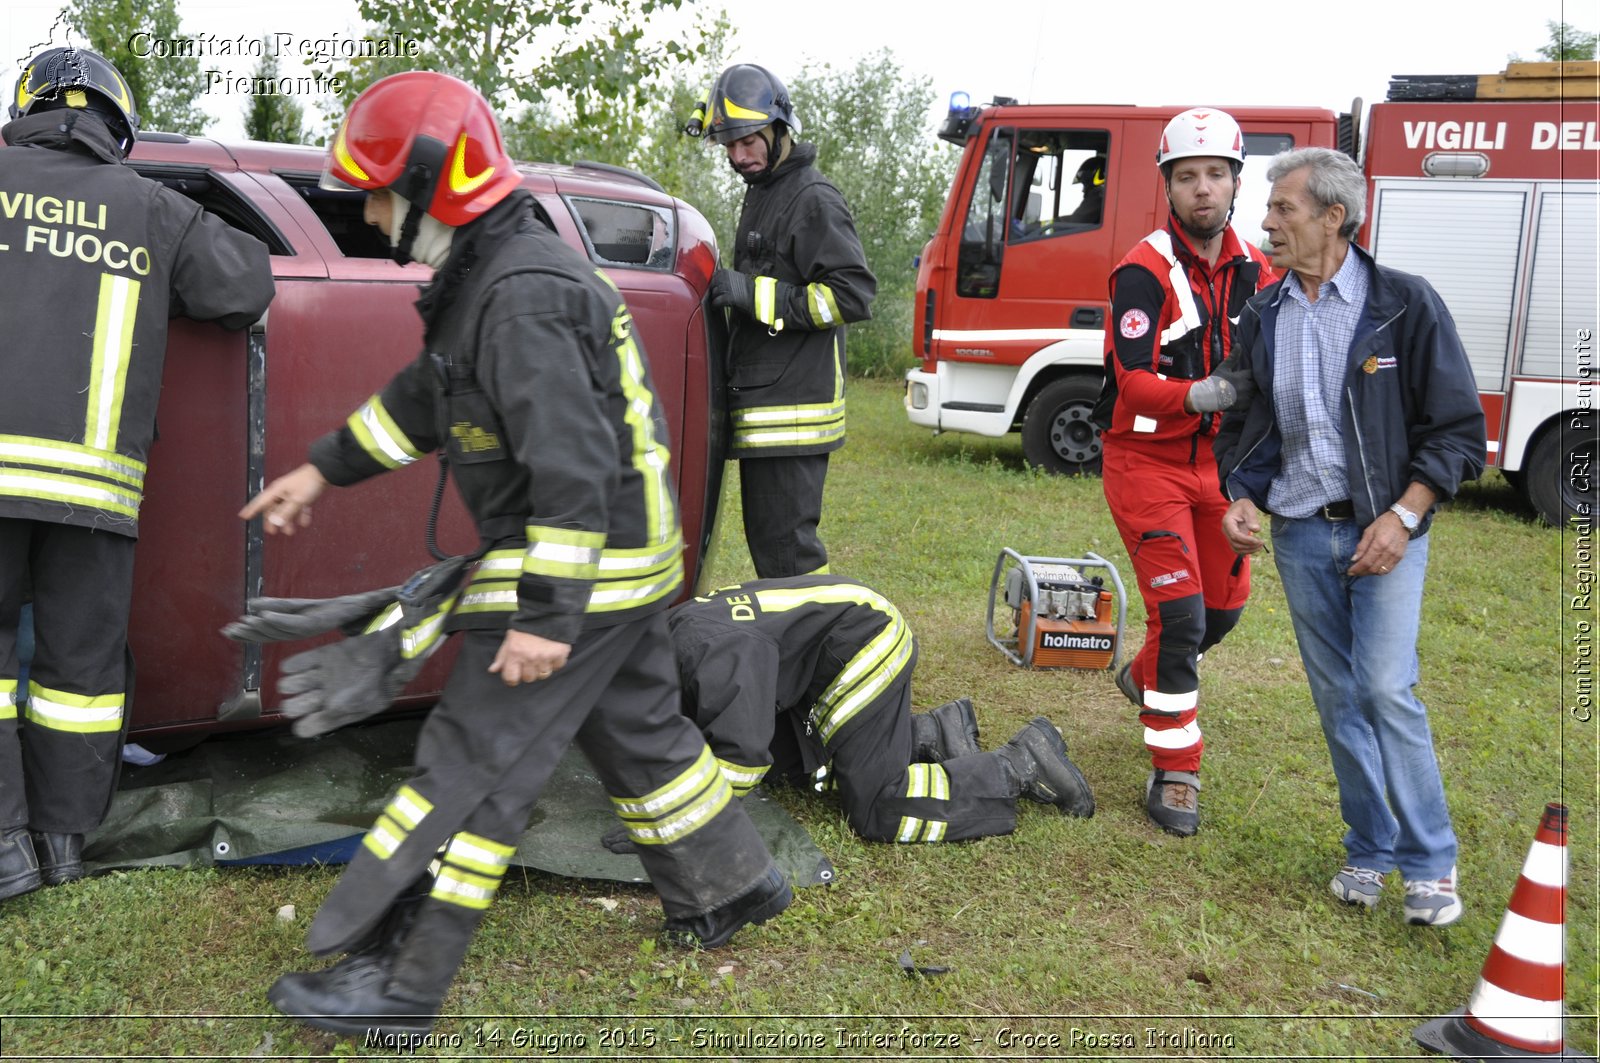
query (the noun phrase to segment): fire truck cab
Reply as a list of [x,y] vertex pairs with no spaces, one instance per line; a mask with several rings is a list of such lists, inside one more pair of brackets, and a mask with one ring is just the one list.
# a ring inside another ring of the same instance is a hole
[[[1353,118],[1310,108],[1227,108],[1245,130],[1247,157],[1234,225],[1259,246],[1266,196],[1265,159],[1281,151],[1313,145],[1334,147],[1362,158],[1369,183],[1368,221],[1357,239],[1384,264],[1427,277],[1450,308],[1469,355],[1486,412],[1488,457],[1553,525],[1594,513],[1596,266],[1599,149],[1596,63],[1513,63],[1503,75],[1392,79],[1388,100],[1374,105],[1360,135]],[[955,99],[940,136],[965,147],[943,216],[919,263],[914,350],[921,363],[907,374],[905,406],[913,425],[996,436],[1019,430],[1028,463],[1059,473],[1097,473],[1101,446],[1090,415],[1101,385],[1109,270],[1136,241],[1166,220],[1166,200],[1154,158],[1161,127],[1182,108],[1022,105],[1003,99],[980,109]]]

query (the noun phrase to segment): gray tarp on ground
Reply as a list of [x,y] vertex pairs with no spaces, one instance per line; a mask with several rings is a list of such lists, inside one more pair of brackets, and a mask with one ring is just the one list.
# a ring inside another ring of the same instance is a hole
[[[316,740],[299,739],[285,730],[216,736],[147,768],[125,766],[111,810],[103,826],[87,840],[84,858],[92,871],[143,866],[205,866],[222,863],[282,863],[343,862],[350,858],[359,839],[409,771],[419,720],[398,719],[345,729]],[[562,876],[629,882],[648,881],[636,856],[611,854],[598,839],[618,823],[609,799],[582,754],[573,746],[559,764],[518,847],[513,863]],[[832,865],[784,808],[757,792],[744,799],[746,807],[776,859],[797,887],[823,884],[833,879]]]

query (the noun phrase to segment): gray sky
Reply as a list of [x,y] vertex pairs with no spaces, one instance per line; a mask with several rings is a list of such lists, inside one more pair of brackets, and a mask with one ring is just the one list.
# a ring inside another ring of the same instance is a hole
[[[1587,30],[1600,29],[1600,0],[1538,0],[1473,8],[1414,0],[1351,0],[1318,6],[1270,0],[1095,2],[1053,0],[877,2],[858,0],[807,0],[802,4],[755,0],[722,0],[742,44],[731,60],[759,62],[782,76],[808,62],[846,66],[888,47],[906,72],[929,78],[941,101],[952,91],[966,91],[976,103],[1001,93],[1029,102],[1108,102],[1138,104],[1301,104],[1348,111],[1352,99],[1381,100],[1391,74],[1481,74],[1499,72],[1513,51],[1530,60],[1547,39],[1546,20],[1565,20]],[[360,33],[353,0],[178,0],[186,35],[287,34],[294,46]],[[19,62],[46,38],[59,2],[11,0],[0,18],[0,49],[8,93]],[[202,105],[218,118],[212,135],[239,136],[247,97],[215,91],[201,96]],[[247,75],[253,61],[208,56],[201,64]]]

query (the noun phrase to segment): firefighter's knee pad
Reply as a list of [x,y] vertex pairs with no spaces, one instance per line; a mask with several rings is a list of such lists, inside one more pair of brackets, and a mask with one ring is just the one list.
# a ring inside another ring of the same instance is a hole
[[1160,642],[1163,652],[1199,653],[1207,634],[1208,618],[1201,594],[1196,594],[1159,603],[1158,608],[1161,624]]
[[1243,607],[1231,609],[1205,609],[1205,626],[1204,633],[1197,650],[1202,654],[1219,643],[1238,623],[1242,615]]

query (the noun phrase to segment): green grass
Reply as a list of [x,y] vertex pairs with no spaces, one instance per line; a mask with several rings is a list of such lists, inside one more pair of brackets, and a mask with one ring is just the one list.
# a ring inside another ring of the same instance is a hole
[[[1569,1042],[1593,1053],[1597,991],[1597,723],[1579,723],[1562,709],[1563,629],[1574,544],[1536,521],[1497,475],[1469,488],[1437,525],[1423,626],[1422,677],[1458,834],[1466,918],[1445,932],[1403,925],[1396,882],[1370,918],[1342,909],[1326,891],[1342,856],[1335,787],[1271,560],[1260,565],[1244,622],[1202,666],[1207,754],[1201,835],[1185,841],[1152,830],[1141,809],[1147,762],[1135,717],[1105,672],[1028,672],[1008,664],[983,638],[988,581],[1002,546],[1033,556],[1101,554],[1132,578],[1096,480],[1043,478],[1024,469],[1017,441],[929,435],[906,424],[894,383],[851,382],[851,443],[833,458],[823,530],[837,572],[875,585],[900,605],[919,637],[918,706],[971,694],[991,748],[1036,713],[1060,724],[1100,803],[1094,820],[1076,821],[1027,805],[1014,835],[942,847],[873,846],[852,837],[832,799],[778,793],[839,868],[835,885],[802,891],[790,912],[714,954],[686,954],[654,943],[660,908],[648,890],[531,874],[508,881],[450,996],[439,1031],[464,1038],[438,1056],[538,1058],[562,1035],[568,1058],[1053,1057],[1379,1059],[1419,1055],[1410,1033],[1424,1018],[1463,1007],[1477,982],[1546,801],[1565,801],[1571,817],[1566,993]],[[5,903],[0,920],[0,1056],[192,1055],[290,1057],[380,1054],[265,1013],[264,989],[277,974],[312,963],[300,944],[305,924],[338,875],[335,869],[123,872]],[[728,510],[710,577],[722,585],[751,576],[734,509]],[[860,1038],[897,1033],[904,1023],[915,1034],[959,1034],[958,1048]],[[790,1037],[789,1048],[722,1047],[747,1030]],[[943,976],[907,977],[896,960],[907,949],[916,965],[951,967]],[[1140,638],[1144,612],[1130,586],[1129,638]],[[297,906],[294,923],[274,918],[283,904]]]

